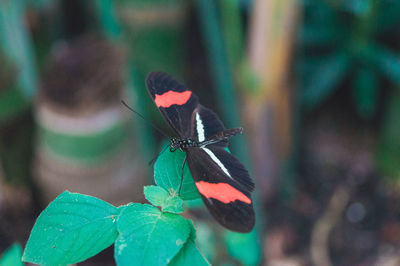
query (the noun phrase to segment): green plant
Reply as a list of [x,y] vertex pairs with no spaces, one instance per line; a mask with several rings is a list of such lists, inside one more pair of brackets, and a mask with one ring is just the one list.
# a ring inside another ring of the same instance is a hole
[[174,152],[163,152],[158,158],[154,167],[154,175],[156,186],[148,186],[144,188],[144,194],[150,204],[131,203],[117,208],[97,198],[67,191],[58,196],[39,216],[34,226],[24,251],[23,260],[42,265],[63,265],[75,263],[85,260],[113,244],[115,261],[119,265],[162,265],[168,264],[173,265],[209,265],[208,261],[195,246],[196,232],[191,220],[185,219],[179,214],[183,212],[182,203],[186,200],[190,201],[199,198],[199,195],[187,166],[185,165],[181,193],[178,194],[181,177],[181,164],[185,156],[184,152],[178,150]]

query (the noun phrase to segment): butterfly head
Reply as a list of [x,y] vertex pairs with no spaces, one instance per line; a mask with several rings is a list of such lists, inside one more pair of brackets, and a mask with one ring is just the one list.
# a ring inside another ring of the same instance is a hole
[[180,140],[177,138],[171,138],[170,141],[170,152],[174,152],[176,150],[180,148]]

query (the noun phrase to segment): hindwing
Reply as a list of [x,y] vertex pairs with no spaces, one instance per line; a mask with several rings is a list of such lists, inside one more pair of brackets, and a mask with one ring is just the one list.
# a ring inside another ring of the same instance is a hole
[[191,148],[187,150],[187,162],[197,188],[207,208],[217,221],[227,228],[234,231],[241,232],[249,232],[253,228],[255,221],[253,206],[250,192],[254,190],[254,185],[250,178],[248,173],[244,166],[232,155],[219,146],[211,146],[199,148]]

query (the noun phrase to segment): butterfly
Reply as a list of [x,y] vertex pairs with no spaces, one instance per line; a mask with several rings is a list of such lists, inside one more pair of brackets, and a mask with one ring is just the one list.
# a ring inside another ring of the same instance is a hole
[[154,102],[169,125],[177,136],[170,139],[169,147],[170,153],[178,149],[187,153],[183,165],[186,161],[198,191],[207,208],[214,218],[223,226],[230,230],[243,233],[251,231],[255,223],[255,216],[251,194],[254,189],[254,185],[245,167],[230,153],[226,150],[229,138],[242,133],[243,128],[226,129],[221,121],[213,111],[200,104],[196,95],[182,84],[164,72],[151,72],[146,78],[146,86]]

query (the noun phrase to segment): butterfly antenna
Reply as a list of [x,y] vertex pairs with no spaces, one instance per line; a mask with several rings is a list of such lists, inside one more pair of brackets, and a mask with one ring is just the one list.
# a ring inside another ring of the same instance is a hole
[[166,149],[167,147],[168,149],[169,145],[166,145],[151,161],[149,161],[148,165],[151,166],[153,166],[155,162],[158,158]]
[[138,112],[132,108],[123,100],[121,100],[121,103],[127,108],[131,111],[133,112],[141,118],[147,123],[151,126],[161,134],[167,138],[169,139],[170,137],[160,129],[152,123]]

